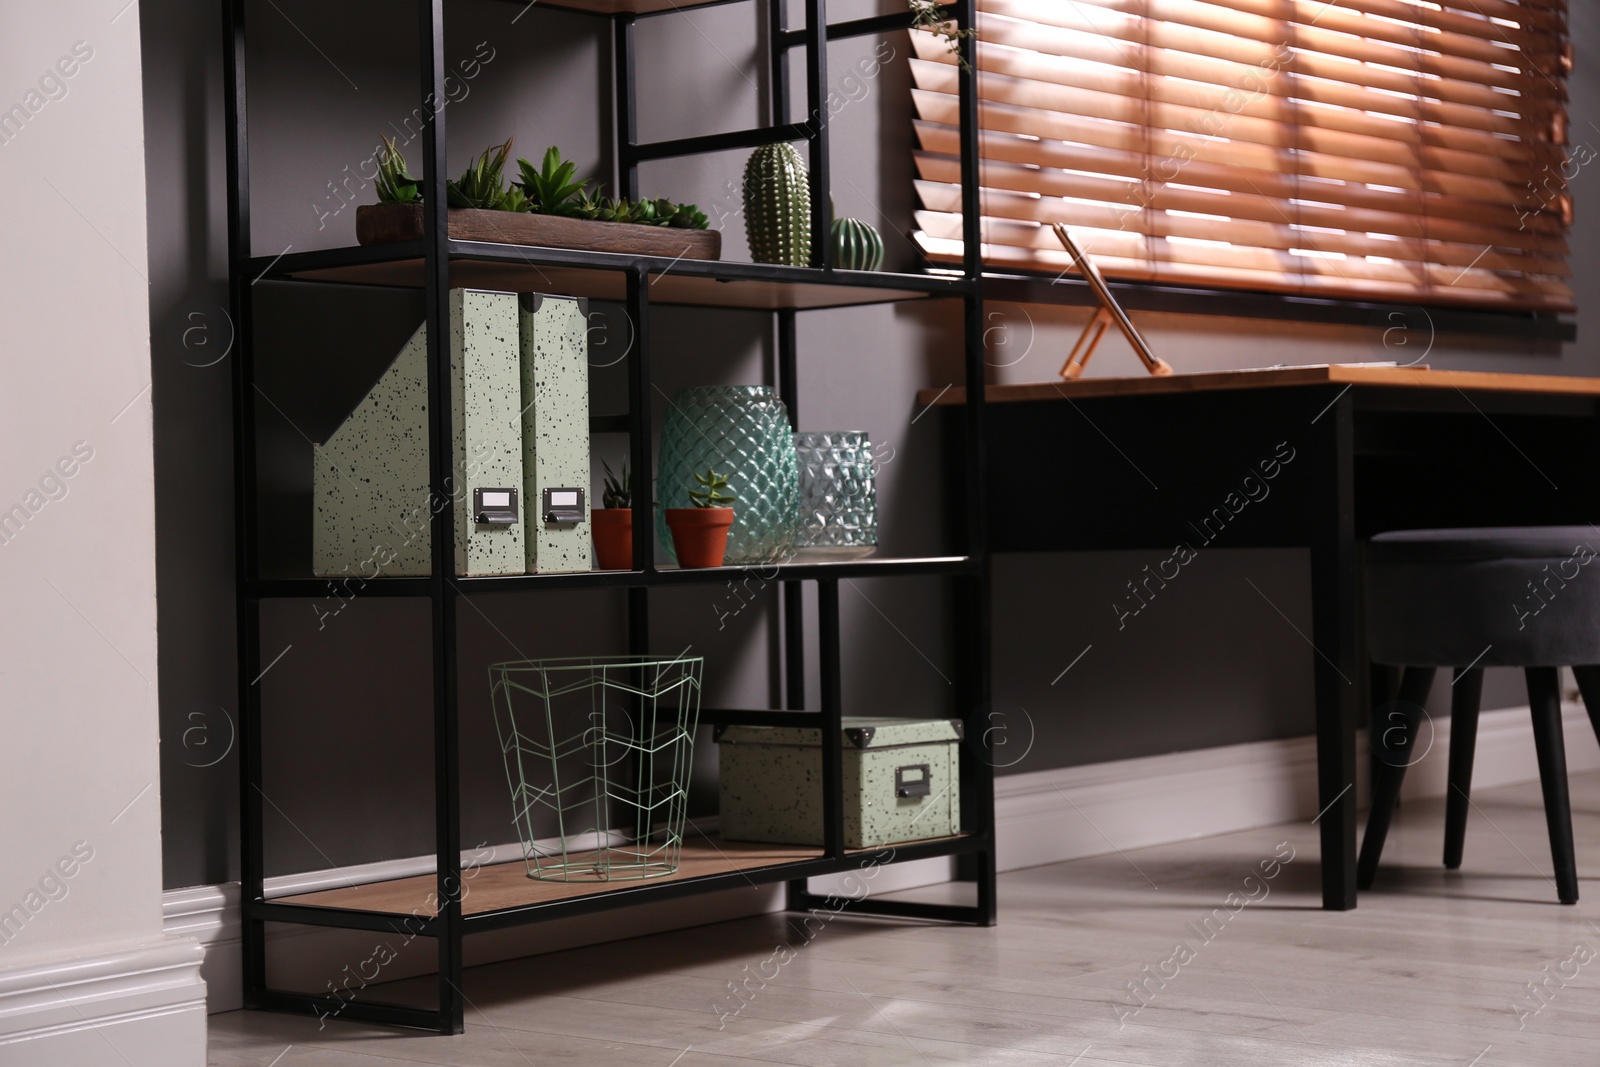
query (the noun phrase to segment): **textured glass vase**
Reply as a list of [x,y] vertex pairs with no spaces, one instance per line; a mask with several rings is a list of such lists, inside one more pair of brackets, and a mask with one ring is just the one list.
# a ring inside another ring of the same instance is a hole
[[794,434],[794,441],[800,468],[801,519],[794,557],[801,560],[854,559],[870,555],[877,549],[876,502],[871,441],[865,431],[827,431]]
[[694,506],[687,493],[695,486],[693,475],[709,468],[727,476],[730,490],[735,496],[733,525],[729,533],[725,566],[785,560],[791,554],[799,524],[799,472],[787,408],[771,388],[755,386],[713,386],[679,389],[668,409],[663,429],[656,487],[658,539],[671,559],[676,559],[665,518],[665,509]]

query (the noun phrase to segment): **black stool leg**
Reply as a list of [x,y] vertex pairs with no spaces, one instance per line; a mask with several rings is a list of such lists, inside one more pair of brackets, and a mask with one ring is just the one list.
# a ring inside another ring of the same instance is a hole
[[1588,665],[1572,667],[1581,693],[1593,729],[1600,740],[1600,666]]
[[1358,889],[1366,890],[1372,885],[1407,766],[1412,762],[1422,711],[1434,678],[1435,667],[1407,667],[1395,705],[1384,717],[1375,716],[1369,727],[1369,744],[1379,756],[1374,775],[1371,810],[1358,861],[1357,875]]
[[[1372,663],[1369,669],[1369,686],[1371,702],[1374,709],[1380,709],[1398,699],[1405,668],[1396,666]],[[1379,745],[1372,742],[1369,746],[1369,781],[1376,782],[1380,772],[1381,754]]]
[[1566,770],[1557,667],[1531,667],[1525,668],[1546,817],[1559,900],[1563,904],[1573,904],[1579,899]]
[[1461,866],[1467,820],[1483,679],[1483,668],[1457,669],[1453,680],[1444,856],[1444,867],[1454,870]]

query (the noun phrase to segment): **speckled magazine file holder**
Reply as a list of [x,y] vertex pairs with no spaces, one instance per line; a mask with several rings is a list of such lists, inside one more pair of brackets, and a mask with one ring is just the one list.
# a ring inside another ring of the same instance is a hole
[[[579,298],[528,293],[520,294],[523,501],[529,524],[526,533],[526,569],[530,574],[592,570],[591,511],[591,476],[587,337],[589,327],[587,302]],[[583,495],[582,520],[577,522],[547,522],[541,508],[545,489],[581,489]]]
[[[427,425],[426,325],[419,327],[375,385],[328,440],[314,447],[313,573],[320,577],[366,579],[430,574],[431,546]],[[447,501],[434,501],[439,507],[454,503],[456,573],[469,576],[523,574],[527,565],[526,516],[534,513],[522,496],[524,481],[521,423],[521,326],[517,294],[458,289],[450,292],[453,451],[455,460]],[[517,489],[517,522],[497,526],[474,521],[474,489]]]

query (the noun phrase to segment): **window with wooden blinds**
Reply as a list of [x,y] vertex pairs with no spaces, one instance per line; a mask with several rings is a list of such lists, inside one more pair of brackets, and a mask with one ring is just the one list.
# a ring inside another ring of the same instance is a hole
[[[1169,284],[1508,309],[1570,310],[1566,237],[1572,210],[1566,183],[1594,151],[1566,152],[1566,0],[977,0],[983,260],[988,268],[1060,272],[1071,265],[1049,225],[1066,222],[1108,276]],[[956,61],[941,38],[913,30],[920,246],[933,263],[959,263],[962,250]]]

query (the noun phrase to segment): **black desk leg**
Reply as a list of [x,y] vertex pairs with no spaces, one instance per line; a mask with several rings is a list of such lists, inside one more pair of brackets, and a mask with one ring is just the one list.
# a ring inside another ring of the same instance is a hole
[[1354,521],[1353,399],[1347,390],[1317,417],[1306,445],[1308,474],[1313,480],[1310,542],[1318,775],[1318,797],[1324,909],[1347,910],[1356,907],[1356,729],[1366,674],[1360,669],[1361,625],[1357,593],[1359,577]]

